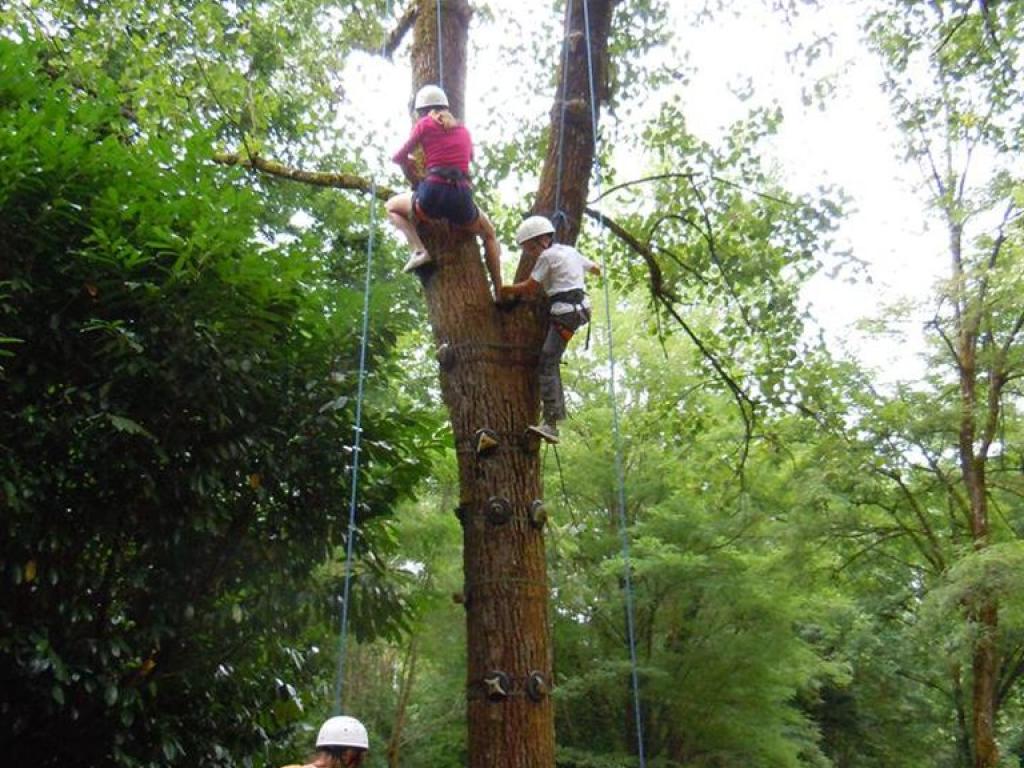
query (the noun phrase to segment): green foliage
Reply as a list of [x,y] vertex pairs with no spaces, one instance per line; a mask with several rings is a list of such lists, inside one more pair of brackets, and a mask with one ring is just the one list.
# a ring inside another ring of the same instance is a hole
[[[626,497],[636,606],[636,626],[647,753],[653,764],[698,766],[767,765],[829,765],[817,746],[817,727],[803,707],[825,683],[842,687],[850,676],[843,662],[826,658],[818,638],[830,619],[826,611],[842,602],[801,582],[807,564],[796,563],[778,544],[788,535],[786,513],[797,501],[782,457],[767,442],[752,452],[746,483],[741,483],[730,457],[744,429],[729,401],[699,376],[663,361],[687,356],[682,340],[643,338],[635,311],[615,318],[625,363],[620,374]],[[553,509],[556,530],[551,564],[556,602],[554,623],[558,661],[558,726],[561,765],[604,765],[609,758],[628,765],[634,751],[629,684],[629,662],[625,644],[623,581],[609,406],[599,363],[576,357],[571,387],[582,399],[561,458],[568,495]],[[557,487],[557,477],[548,477],[548,488]]]
[[[282,245],[264,229],[266,206],[236,172],[217,171],[208,161],[212,139],[197,122],[170,140],[125,120],[114,80],[96,75],[85,93],[74,79],[50,74],[41,48],[1,41],[0,51],[0,234],[7,255],[0,265],[0,334],[4,339],[0,391],[1,571],[7,585],[0,593],[3,752],[10,759],[57,765],[255,764],[267,744],[292,728],[325,655],[307,640],[334,629],[349,492],[347,456],[354,407],[361,283],[344,279],[363,258],[362,236],[326,251],[301,238]],[[386,566],[388,528],[375,523],[424,476],[438,422],[390,390],[401,372],[386,355],[403,327],[386,292],[375,297],[359,512],[361,526],[352,613],[358,637],[393,636],[407,625],[407,591]]]

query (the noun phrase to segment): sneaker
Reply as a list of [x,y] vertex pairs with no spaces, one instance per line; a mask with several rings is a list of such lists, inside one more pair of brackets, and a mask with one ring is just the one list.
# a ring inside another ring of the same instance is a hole
[[431,262],[432,260],[428,252],[424,251],[414,251],[411,256],[403,268],[403,272],[408,273],[413,271]]
[[539,425],[531,425],[526,430],[539,436],[548,443],[555,444],[559,443],[559,436],[557,428],[554,424],[547,423],[543,423]]

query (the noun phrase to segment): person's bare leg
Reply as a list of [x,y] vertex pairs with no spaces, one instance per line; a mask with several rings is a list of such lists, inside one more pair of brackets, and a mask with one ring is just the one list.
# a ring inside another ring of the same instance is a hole
[[409,271],[430,261],[430,257],[414,225],[410,219],[412,214],[413,198],[412,193],[403,193],[394,196],[387,201],[386,208],[389,220],[405,237],[413,253],[403,271]]
[[495,299],[499,301],[502,282],[500,255],[500,248],[493,225],[483,211],[478,211],[478,217],[465,229],[470,233],[481,236],[483,243],[485,261],[494,289]]

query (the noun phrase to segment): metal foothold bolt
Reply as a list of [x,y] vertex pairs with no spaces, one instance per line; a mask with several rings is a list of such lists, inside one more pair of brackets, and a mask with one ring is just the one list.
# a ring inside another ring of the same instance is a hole
[[548,685],[542,673],[538,671],[532,671],[527,680],[527,686],[526,691],[529,698],[535,702],[540,702],[548,693]]
[[547,522],[548,516],[543,500],[537,499],[531,503],[529,511],[529,521],[534,528],[539,530],[543,528]]
[[436,355],[438,362],[442,369],[448,370],[453,367],[455,360],[455,352],[449,343],[442,343],[437,350]]
[[499,444],[499,439],[497,433],[488,428],[484,428],[477,430],[474,437],[476,454],[479,456],[485,455],[493,451]]
[[510,501],[502,497],[491,497],[488,501],[485,509],[488,522],[495,526],[505,524],[511,519],[512,513],[512,506]]
[[466,521],[467,509],[467,505],[461,504],[456,507],[454,511],[455,515],[461,524],[465,525]]
[[455,604],[466,604],[466,597],[464,592],[453,592],[452,595],[452,599]]
[[510,680],[507,674],[501,671],[495,671],[483,678],[487,698],[491,701],[502,701],[509,695],[510,685]]

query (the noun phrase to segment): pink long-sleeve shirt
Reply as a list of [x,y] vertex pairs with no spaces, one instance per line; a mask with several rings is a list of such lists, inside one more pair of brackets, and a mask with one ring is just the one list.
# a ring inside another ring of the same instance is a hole
[[445,130],[436,119],[428,114],[417,121],[408,139],[392,158],[395,163],[405,166],[409,161],[409,156],[417,144],[421,144],[424,151],[426,167],[446,167],[455,168],[468,175],[469,164],[473,156],[473,147],[470,133],[461,123],[450,130]]

